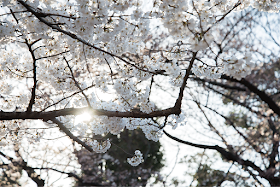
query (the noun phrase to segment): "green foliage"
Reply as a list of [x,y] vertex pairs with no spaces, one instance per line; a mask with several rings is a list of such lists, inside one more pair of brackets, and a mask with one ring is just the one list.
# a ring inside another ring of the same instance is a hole
[[[132,131],[126,130],[125,130],[118,136],[110,135],[106,136],[111,139],[112,147],[108,150],[108,154],[115,158],[116,159],[123,160],[121,163],[116,166],[113,162],[108,162],[106,167],[114,170],[119,168],[119,166],[128,170],[132,168],[134,168],[126,162],[127,161],[122,158],[129,157],[125,152],[133,153],[136,149],[142,151],[145,162],[141,164],[142,169],[147,169],[149,168],[153,170],[159,170],[163,167],[162,160],[163,154],[160,150],[161,145],[160,142],[156,142],[148,140],[147,139],[141,130]],[[123,148],[126,152],[119,149]]]
[[[239,127],[246,128],[246,129],[250,127],[254,127],[255,126],[254,122],[251,115],[250,117],[248,114],[241,111],[237,112],[238,111],[234,111],[232,112],[228,115],[228,119],[237,126]],[[231,125],[227,122],[226,123],[227,125]]]
[[210,165],[206,164],[201,164],[197,171],[193,177],[196,179],[197,183],[197,187],[202,186],[220,186],[224,183],[229,182],[234,183],[234,187],[235,186],[249,187],[252,186],[245,181],[248,180],[248,178],[239,176],[235,173],[228,172],[228,173],[225,172],[220,170],[214,169],[212,169]]
[[249,187],[253,185],[248,179],[250,178],[242,176],[236,172],[230,172],[231,168],[231,165],[228,169],[228,171],[224,171],[219,169],[217,169],[217,165],[219,158],[216,154],[212,155],[208,153],[202,152],[204,153],[198,153],[190,157],[186,156],[182,159],[181,159],[180,163],[185,164],[187,165],[189,169],[186,173],[188,175],[192,176],[193,180],[190,186],[194,186],[198,187],[203,186],[226,186],[229,184],[240,187]]
[[[98,174],[99,177],[92,181],[108,185],[112,185],[113,183],[118,186],[145,186],[148,180],[152,176],[157,177],[157,174],[163,166],[163,154],[160,150],[161,146],[160,142],[156,142],[147,140],[145,136],[141,130],[138,129],[134,131],[125,130],[117,136],[109,134],[104,138],[109,138],[112,145],[110,149],[104,154],[93,153],[85,152],[84,150],[83,155],[78,155],[79,161],[82,166],[82,171],[83,173],[82,178],[90,178],[90,177]],[[145,162],[140,164],[139,166],[133,167],[126,162],[126,158],[132,157],[135,150],[141,150]],[[81,156],[86,156],[85,154],[90,157],[92,163],[84,162]],[[91,167],[84,167],[87,165],[91,164],[94,163]],[[109,177],[108,173],[112,173]]]

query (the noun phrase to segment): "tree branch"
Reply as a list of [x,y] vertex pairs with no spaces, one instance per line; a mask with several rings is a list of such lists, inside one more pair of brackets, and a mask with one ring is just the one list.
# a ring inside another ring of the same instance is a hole
[[63,124],[63,123],[58,120],[54,118],[53,119],[49,119],[54,123],[57,124],[60,130],[64,132],[66,135],[74,141],[78,143],[88,150],[88,151],[93,152],[93,149],[88,145],[84,142],[82,141],[71,133]]
[[75,174],[76,173],[62,171],[52,168],[47,168],[41,167],[43,168],[34,168],[32,169],[45,170],[52,170],[63,174],[67,174],[69,178],[70,177],[73,177],[78,180],[80,184],[88,186],[90,185],[91,186],[102,186],[101,184],[97,183],[84,183],[82,178]]
[[267,117],[263,114],[262,114],[258,111],[254,110],[244,102],[245,103],[242,103],[236,99],[219,91],[209,86],[206,87],[217,93],[225,97],[226,98],[230,99],[232,101],[238,105],[242,106],[249,110],[251,112],[263,117]]
[[232,121],[227,117],[215,110],[211,108],[204,105],[202,105],[206,108],[214,112],[225,119],[237,132],[240,136],[242,136],[247,143],[254,148],[255,151],[263,155],[265,155],[265,153],[261,151],[261,149],[257,147],[257,146],[253,144],[251,140],[250,140],[240,131],[238,129]]
[[154,111],[150,113],[146,113],[138,111],[125,112],[115,111],[109,111],[102,109],[93,109],[88,107],[84,107],[82,108],[67,108],[63,109],[44,112],[32,111],[30,113],[24,112],[8,112],[0,111],[0,121],[3,120],[26,119],[38,119],[47,120],[55,118],[55,117],[73,115],[78,115],[82,114],[86,112],[90,113],[92,115],[101,116],[114,117],[135,118],[144,118],[163,117],[168,116],[172,114],[179,115],[180,113],[177,108],[174,108],[174,107],[162,110]]
[[29,5],[24,1],[22,0],[18,0],[19,3],[27,9],[27,11],[31,13],[38,19],[43,23],[45,24],[54,30],[55,30],[64,34],[67,35],[73,39],[78,40],[78,41],[103,53],[116,58],[133,67],[141,71],[147,72],[155,75],[159,74],[163,74],[162,73],[156,72],[152,72],[150,71],[137,66],[137,65],[130,62],[126,60],[120,56],[114,54],[104,50],[86,41],[72,32],[61,29],[58,25],[50,23],[44,17],[47,15],[44,13],[38,12],[34,10],[34,8]]
[[227,76],[223,74],[221,78],[235,82],[236,82],[240,83],[245,86],[251,91],[257,95],[259,96],[259,98],[267,104],[271,110],[273,110],[279,117],[280,115],[280,107],[273,101],[271,97],[266,94],[265,92],[260,90],[255,86],[245,79],[244,78],[240,80],[235,79]]
[[222,88],[227,89],[239,91],[248,91],[244,88],[236,86],[232,86],[220,83],[215,81],[211,81],[206,79],[202,79],[197,77],[192,77],[193,80],[198,81],[205,83],[208,83],[212,85],[218,86]]
[[18,158],[20,158],[20,160],[19,161],[15,161],[15,159],[13,159],[13,158],[6,155],[2,152],[0,150],[0,155],[1,155],[13,163],[14,166],[16,166],[20,167],[26,171],[28,175],[37,185],[38,186],[40,187],[44,186],[45,182],[42,178],[41,180],[40,174],[39,176],[32,167],[28,166],[26,162],[23,159],[17,151]]
[[230,146],[219,131],[217,130],[211,122],[202,108],[201,107],[199,102],[198,104],[198,102],[194,100],[194,101],[197,105],[200,110],[206,119],[208,123],[208,125],[210,128],[211,129],[221,138],[224,144],[228,147]]
[[164,130],[163,129],[163,133],[168,137],[180,143],[181,143],[195,147],[205,149],[215,150],[219,152],[224,158],[230,161],[236,162],[243,166],[250,167],[258,172],[260,177],[262,177],[267,178],[264,171],[263,171],[257,166],[252,162],[248,160],[243,160],[245,159],[240,158],[240,156],[234,153],[228,151],[221,147],[217,145],[213,146],[209,145],[197,144],[182,140],[171,135]]
[[187,70],[186,71],[185,77],[184,77],[182,85],[180,88],[179,96],[178,97],[175,104],[174,108],[180,109],[179,115],[181,112],[181,106],[183,97],[183,93],[187,83],[187,81],[191,72],[191,69],[196,58],[197,52],[193,52],[193,55]]
[[34,52],[32,49],[32,45],[39,41],[40,39],[35,41],[30,44],[28,42],[26,38],[25,41],[25,42],[28,47],[29,51],[31,54],[33,62],[33,88],[32,88],[30,101],[28,107],[26,111],[29,112],[31,112],[32,108],[33,104],[34,106],[35,101],[35,97],[36,93],[35,94],[37,82],[36,67],[36,62],[37,58],[36,60]]
[[72,70],[72,68],[71,68],[69,63],[65,57],[64,55],[63,58],[67,64],[68,67],[70,71],[72,79],[74,82],[76,86],[80,91],[86,100],[89,108],[90,106],[91,108],[90,102],[88,98],[81,87],[80,86],[78,82],[75,78],[74,74]]

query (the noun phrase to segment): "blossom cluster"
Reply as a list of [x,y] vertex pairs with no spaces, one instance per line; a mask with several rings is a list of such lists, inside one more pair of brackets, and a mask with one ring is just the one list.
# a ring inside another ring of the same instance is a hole
[[239,58],[239,59],[235,57],[229,58],[224,62],[223,70],[224,74],[226,74],[230,76],[234,76],[235,78],[239,80],[246,77],[246,76],[250,74],[252,69],[253,69],[254,65],[251,61],[252,58],[250,53],[247,53],[243,58]]
[[[45,131],[39,128],[43,126],[41,121],[33,121],[25,120],[27,121],[17,120],[13,120],[11,121],[5,121],[0,124],[0,146],[4,146],[15,143],[18,143],[25,139],[30,143],[32,144],[38,142],[40,142],[41,138],[45,135]],[[34,127],[36,127],[39,129],[33,128],[34,129],[29,129],[30,125]],[[23,130],[26,129],[28,130]]]
[[201,77],[203,77],[202,76],[207,78],[214,79],[220,78],[222,74],[226,74],[226,75],[235,77],[236,79],[240,80],[250,74],[254,66],[254,65],[251,60],[252,58],[250,53],[246,53],[243,58],[238,58],[234,56],[232,57],[227,57],[223,59],[222,56],[219,60],[219,65],[217,66],[210,65],[216,62],[215,61],[207,59],[202,61],[205,63],[201,65],[196,64],[192,69],[192,71],[196,76]]
[[139,150],[136,150],[135,152],[135,156],[134,156],[131,158],[127,158],[127,162],[131,165],[133,166],[137,166],[141,163],[145,161],[144,160],[142,154]]
[[99,142],[96,140],[88,142],[88,146],[89,144],[95,152],[100,153],[105,153],[111,146],[110,140],[108,139],[102,142]]

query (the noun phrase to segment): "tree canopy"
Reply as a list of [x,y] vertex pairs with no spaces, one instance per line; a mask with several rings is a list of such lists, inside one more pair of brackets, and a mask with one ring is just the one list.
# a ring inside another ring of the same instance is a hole
[[[2,165],[9,169],[7,162],[19,165],[18,169],[12,168],[11,172],[17,173],[24,169],[30,178],[40,186],[45,185],[44,179],[35,172],[40,168],[25,160],[33,153],[25,148],[27,144],[36,145],[50,155],[48,144],[43,146],[42,142],[62,134],[72,141],[74,146],[79,145],[76,155],[85,150],[101,154],[106,153],[120,162],[125,167],[124,161],[137,169],[149,167],[157,171],[162,167],[159,144],[153,144],[155,157],[150,161],[143,144],[152,145],[149,141],[142,140],[143,136],[138,134],[142,131],[146,139],[157,142],[164,135],[180,143],[206,150],[216,150],[226,162],[232,162],[244,171],[240,176],[247,175],[260,186],[266,181],[271,185],[280,185],[279,140],[279,118],[280,114],[279,99],[279,47],[278,30],[280,2],[276,1],[250,0],[169,0],[165,1],[87,0],[59,1],[51,0],[13,1],[1,1],[0,18],[0,143],[3,149],[0,153],[4,159]],[[175,129],[180,125],[188,127],[194,124],[201,137],[205,137],[205,142],[201,139],[189,139],[173,136],[168,127]],[[209,165],[203,164],[194,176],[199,184],[204,184],[199,174],[211,169]],[[125,138],[122,133],[133,138],[117,147],[118,136]],[[103,165],[117,173],[118,171],[108,157]],[[85,182],[78,174],[65,171],[63,173],[75,178],[80,182]],[[226,177],[231,180],[235,180],[236,175],[229,171]],[[141,185],[145,184],[153,172],[149,172]],[[17,183],[18,174],[11,179],[11,183]],[[217,172],[220,176],[222,171],[212,170],[212,176]],[[59,171],[55,169],[41,167],[41,169]],[[16,156],[9,155],[9,151],[14,151]],[[206,184],[214,185],[214,180]],[[60,149],[54,153],[64,152]],[[118,180],[118,184],[125,184]]]

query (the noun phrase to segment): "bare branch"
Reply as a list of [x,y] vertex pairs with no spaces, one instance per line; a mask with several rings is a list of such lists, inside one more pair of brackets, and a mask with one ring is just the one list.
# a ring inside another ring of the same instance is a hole
[[[219,152],[225,159],[236,162],[243,166],[250,167],[258,172],[260,177],[265,177],[265,172],[259,167],[252,162],[248,160],[244,160],[238,155],[234,153],[228,151],[221,147],[217,145],[213,146],[209,145],[197,144],[182,140],[173,136],[169,134],[164,130],[163,129],[164,134],[168,137],[180,143],[181,143],[195,147],[205,149],[215,150]],[[276,176],[275,178],[277,178]]]
[[274,102],[270,96],[268,96],[265,92],[260,90],[255,86],[245,79],[244,78],[240,80],[235,79],[227,76],[223,74],[221,78],[231,81],[240,83],[245,86],[252,92],[259,96],[261,100],[265,102],[269,107],[271,109],[279,116],[280,116],[280,107]]
[[[187,81],[189,77],[191,70],[191,69],[196,58],[197,52],[193,52],[193,55],[188,67],[188,69],[186,71],[185,77],[184,77],[182,85],[180,88],[179,96],[178,97],[175,104],[174,108],[180,109],[181,111],[181,106],[183,97],[183,93],[187,83]],[[180,112],[179,115],[181,112],[180,110]]]
[[26,111],[29,112],[33,111],[32,110],[32,106],[33,106],[35,102],[36,88],[37,83],[36,66],[36,62],[37,58],[36,60],[34,52],[32,49],[32,45],[36,43],[36,42],[40,40],[40,39],[33,42],[29,44],[26,38],[25,41],[25,42],[28,47],[29,51],[31,54],[33,62],[33,88],[32,88],[30,101],[28,107]]
[[88,145],[84,142],[82,141],[71,133],[63,124],[63,123],[58,120],[55,118],[51,119],[50,119],[53,123],[57,124],[60,130],[62,131],[70,138],[81,145],[88,150],[88,151],[93,152],[93,149]]
[[74,81],[76,86],[80,91],[86,100],[89,108],[90,106],[91,108],[90,102],[88,98],[81,87],[80,86],[76,79],[75,78],[74,74],[71,67],[70,66],[70,65],[66,58],[63,56],[64,61],[65,60],[70,71],[72,80]]

